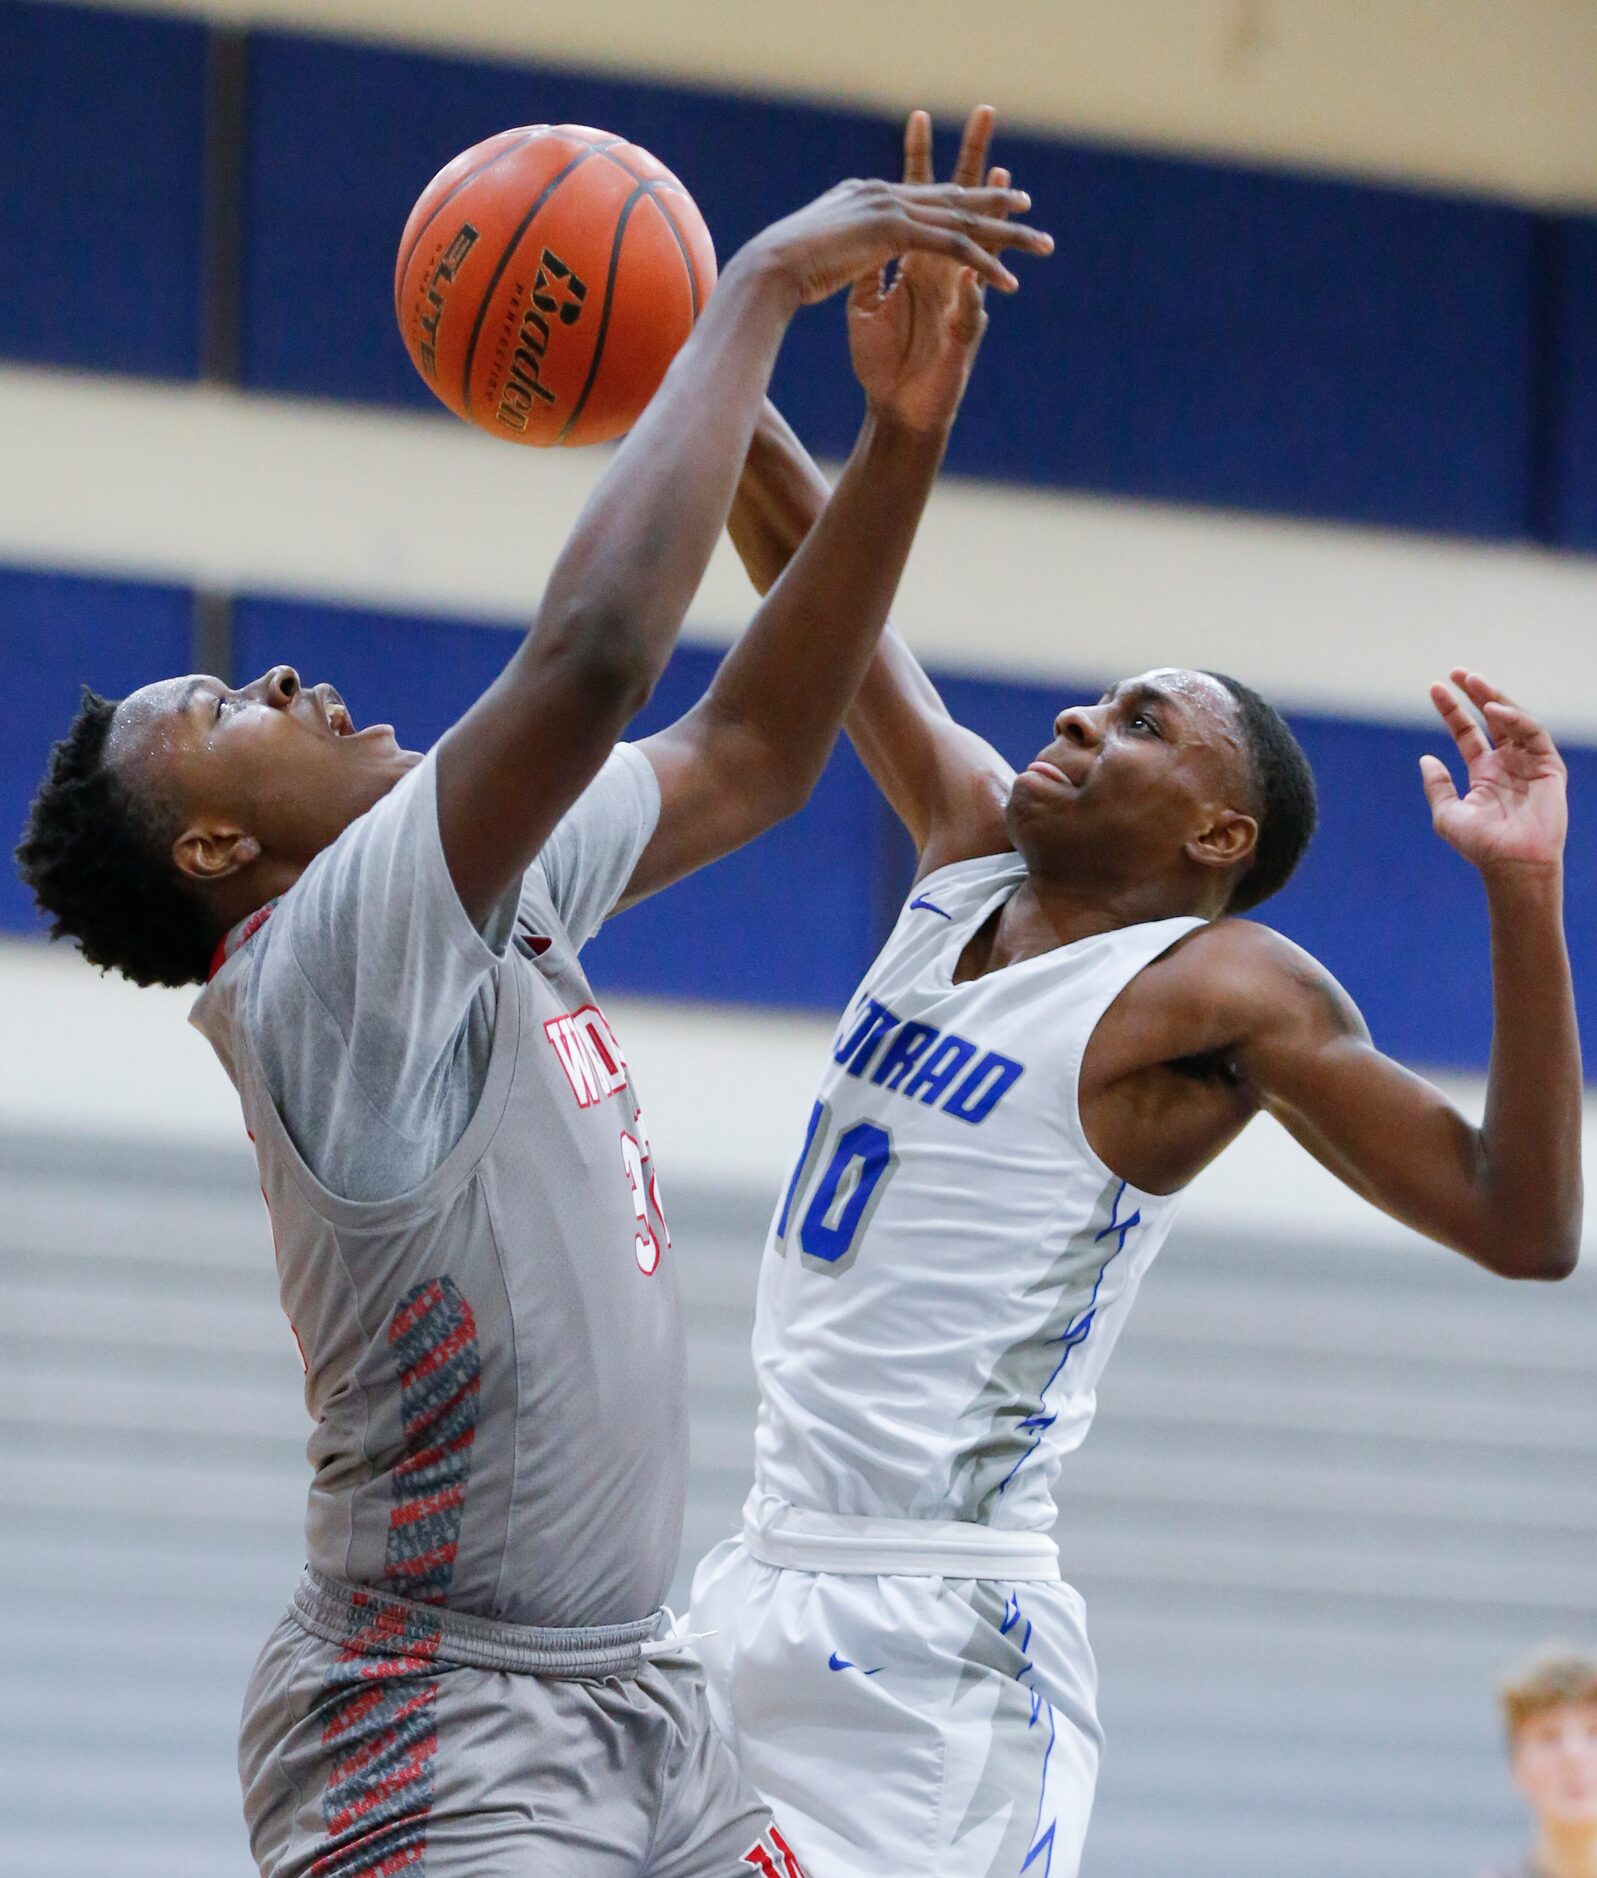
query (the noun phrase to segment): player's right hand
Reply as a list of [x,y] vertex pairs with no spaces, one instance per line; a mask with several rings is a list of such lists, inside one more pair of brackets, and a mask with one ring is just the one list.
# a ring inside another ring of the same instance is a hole
[[[856,283],[849,301],[849,337],[853,365],[873,411],[923,433],[948,429],[957,412],[988,321],[983,305],[984,283],[972,269],[939,254],[922,251],[906,255],[891,280],[872,272]],[[952,181],[971,188],[985,180],[989,188],[1007,189],[1012,181],[1008,170],[987,167],[995,116],[991,106],[978,106],[968,119]],[[932,121],[925,111],[915,111],[906,125],[904,183],[932,184]]]
[[[1429,753],[1420,759],[1423,784],[1436,832],[1467,860],[1490,876],[1494,871],[1555,870],[1561,867],[1567,831],[1567,770],[1554,742],[1540,723],[1476,672],[1457,667],[1451,674],[1452,688],[1439,682],[1431,687],[1431,699],[1453,738],[1467,769],[1468,790],[1461,798],[1445,763]],[[1459,694],[1481,715],[1472,716]]]
[[1042,255],[1052,252],[1053,240],[1046,232],[1007,219],[1030,208],[1030,196],[1013,188],[949,183],[895,184],[877,180],[847,180],[807,206],[767,228],[743,249],[744,257],[774,270],[796,305],[816,303],[906,254],[935,254],[970,268],[980,280],[1005,292],[1017,289],[1018,281],[997,257],[1004,248]]

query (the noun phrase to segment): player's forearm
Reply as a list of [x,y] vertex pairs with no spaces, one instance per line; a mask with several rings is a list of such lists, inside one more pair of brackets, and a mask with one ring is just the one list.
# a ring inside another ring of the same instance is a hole
[[1494,1022],[1485,1117],[1481,1133],[1484,1183],[1495,1239],[1493,1268],[1515,1276],[1560,1278],[1573,1269],[1578,1253],[1582,1215],[1582,1066],[1576,1014],[1563,922],[1562,868],[1521,868],[1487,876],[1494,996]]
[[[943,810],[944,760],[955,775],[968,775],[979,767],[968,752],[947,747],[953,728],[941,696],[902,637],[889,622],[881,631],[843,724],[869,774],[922,852]],[[829,493],[826,480],[776,408],[767,401],[758,423],[729,524],[729,531],[755,587],[767,593],[788,565],[825,508]]]
[[832,490],[825,477],[776,407],[767,398],[755,426],[751,444],[728,520],[728,533],[758,594],[767,594],[785,570],[824,511]]
[[[710,695],[716,710],[753,738],[784,787],[802,799],[821,771],[877,643],[944,453],[945,435],[916,432],[873,416],[868,419],[836,489],[780,580],[717,675]],[[802,499],[797,478],[791,483],[795,508]]]
[[526,652],[529,667],[563,651],[579,659],[590,651],[602,672],[616,671],[631,692],[647,693],[666,661],[724,523],[786,325],[797,304],[790,285],[755,246],[733,259],[689,341],[673,363],[659,391],[606,470],[552,572]]

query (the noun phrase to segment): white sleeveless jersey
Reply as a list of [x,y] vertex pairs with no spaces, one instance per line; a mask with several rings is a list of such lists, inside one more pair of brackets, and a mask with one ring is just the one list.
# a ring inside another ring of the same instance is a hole
[[1078,1074],[1094,1026],[1138,971],[1203,922],[1190,917],[1140,924],[1081,940],[956,986],[952,975],[966,942],[1025,878],[1024,862],[1011,853],[952,864],[917,886],[843,1021],[790,1179],[769,1233],[760,1278],[754,1349],[760,1392],[755,1497],[829,1515],[972,1521],[1019,1530],[1053,1525],[1052,1486],[1063,1456],[1083,1441],[1094,1412],[1096,1384],[1145,1271],[1168,1233],[1177,1197],[1145,1194],[1112,1174],[1087,1143],[1078,1111]]

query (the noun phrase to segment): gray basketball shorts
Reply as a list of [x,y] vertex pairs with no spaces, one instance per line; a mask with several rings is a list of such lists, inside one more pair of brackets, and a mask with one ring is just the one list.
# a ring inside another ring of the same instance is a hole
[[241,1727],[240,1770],[251,1849],[263,1878],[746,1878],[803,1878],[797,1860],[711,1724],[698,1660],[657,1641],[661,1617],[601,1630],[550,1631],[495,1623],[349,1586],[307,1571],[289,1610],[266,1642],[247,1691]]

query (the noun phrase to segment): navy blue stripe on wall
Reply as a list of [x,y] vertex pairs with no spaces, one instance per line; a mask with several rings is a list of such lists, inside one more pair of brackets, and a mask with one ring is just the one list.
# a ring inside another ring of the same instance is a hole
[[[0,738],[0,834],[7,857],[19,834],[53,743],[64,734],[76,710],[83,683],[110,697],[121,697],[147,683],[189,669],[192,597],[181,589],[0,568],[0,652],[4,662],[3,734]],[[11,865],[0,868],[0,929],[34,931],[38,921],[30,898]]]
[[[1002,147],[1061,243],[1052,263],[1026,266],[1020,300],[995,303],[993,328],[950,453],[955,470],[1063,487],[1597,549],[1597,219],[1548,217],[1462,197],[1014,137]],[[898,127],[877,115],[263,32],[247,43],[241,304],[243,378],[253,389],[435,409],[402,350],[389,304],[394,250],[410,204],[436,168],[461,148],[513,123],[568,119],[612,128],[654,149],[695,191],[724,258],[762,224],[848,173],[893,171]],[[179,377],[198,371],[205,40],[193,24],[17,0],[0,0],[0,235],[17,265],[0,309],[0,356]],[[861,404],[848,370],[840,308],[831,304],[797,320],[777,372],[777,394],[814,446],[839,455],[851,444]]]
[[[404,351],[392,312],[392,277],[399,237],[412,204],[433,174],[461,150],[503,129],[521,124],[572,122],[617,131],[675,169],[701,204],[723,259],[765,223],[851,172],[878,173],[894,160],[894,134],[881,120],[538,68],[460,60],[263,33],[251,42],[245,217],[249,236],[243,376],[256,388],[438,408]],[[825,360],[827,383],[836,379],[836,346],[817,351],[812,329],[796,338],[786,377],[791,390],[804,381],[806,355]],[[832,423],[822,443],[852,431],[854,397],[844,427]]]
[[1556,239],[1549,252],[1555,278],[1550,284],[1552,357],[1548,363],[1547,405],[1554,428],[1548,486],[1553,504],[1549,538],[1569,547],[1597,553],[1597,219],[1566,217],[1556,224]]
[[[1490,982],[1484,909],[1478,877],[1432,834],[1418,779],[1418,755],[1448,747],[1443,732],[1302,715],[1293,719],[1320,780],[1321,829],[1296,879],[1261,915],[1323,960],[1361,1005],[1381,1046],[1414,1063],[1480,1069],[1490,1043]],[[837,1012],[856,985],[908,880],[907,852],[857,761],[841,749],[807,810],[747,849],[610,923],[586,955],[598,990]],[[115,694],[189,665],[190,599],[172,590],[26,573],[0,573],[0,642],[11,674],[0,780],[0,820],[19,827],[50,743],[69,719],[81,678]],[[413,747],[432,743],[496,675],[517,641],[503,628],[293,602],[242,600],[234,618],[240,678],[285,659],[308,680],[337,683],[361,724],[388,717]],[[1058,708],[1096,690],[945,675],[939,680],[951,709],[1020,766],[1047,744]],[[1568,924],[1579,986],[1590,990],[1597,961],[1597,850],[1578,838],[1569,851]],[[681,648],[632,736],[644,735],[688,709],[707,685],[718,655],[700,647]],[[1576,820],[1597,796],[1597,748],[1567,750]],[[19,885],[0,883],[0,927],[36,929]],[[1597,1005],[1589,997],[1582,1018],[1588,1061],[1597,1061]]]
[[182,378],[194,375],[198,365],[205,31],[190,23],[11,0],[0,2],[0,247],[8,257],[6,288],[0,299],[0,354],[32,362]]
[[[1033,138],[1006,140],[1002,149],[1060,243],[1051,264],[1021,266],[1025,291],[1014,304],[995,304],[993,329],[949,457],[966,473],[1490,536],[1522,535],[1528,525],[1532,217],[1520,211],[1444,196],[1079,147]],[[430,404],[393,328],[390,279],[398,231],[426,179],[457,150],[511,124],[565,119],[610,128],[653,149],[694,191],[724,257],[768,221],[850,173],[890,173],[897,160],[897,128],[862,114],[266,35],[253,43],[248,176],[249,270],[244,380],[263,389]],[[836,304],[799,319],[777,370],[776,394],[816,448],[845,454],[861,415]]]

